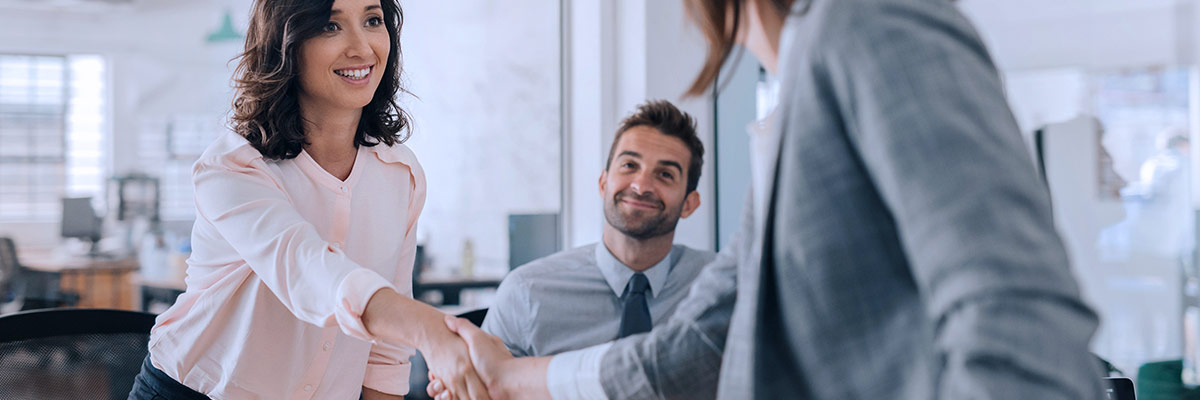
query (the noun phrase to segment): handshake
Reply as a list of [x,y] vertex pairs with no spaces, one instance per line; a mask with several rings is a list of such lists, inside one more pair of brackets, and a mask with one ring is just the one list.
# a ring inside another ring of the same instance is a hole
[[449,333],[438,338],[431,338],[429,346],[430,353],[426,354],[430,382],[426,389],[428,394],[436,400],[469,399],[485,399],[500,400],[518,398],[550,399],[550,395],[545,384],[545,370],[549,357],[538,357],[514,358],[500,338],[486,333],[467,320],[447,315],[444,320]]

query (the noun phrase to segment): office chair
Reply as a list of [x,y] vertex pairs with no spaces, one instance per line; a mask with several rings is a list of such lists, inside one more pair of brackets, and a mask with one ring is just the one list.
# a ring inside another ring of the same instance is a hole
[[97,309],[50,309],[21,312],[0,317],[0,399],[126,399],[147,354],[149,335],[156,316],[148,313],[119,310]]
[[0,315],[22,310],[27,310],[39,308],[68,307],[76,305],[79,301],[79,294],[72,292],[60,290],[60,276],[54,273],[37,271],[25,268],[21,265],[17,256],[15,243],[10,237],[0,237]]
[[[415,400],[429,400],[430,398],[426,392],[426,387],[429,383],[428,374],[428,367],[425,360],[419,352],[411,358],[410,381],[410,390],[404,399]],[[463,318],[468,320],[477,326],[481,326],[487,313],[488,308],[482,308],[457,315],[457,317]]]
[[485,318],[489,308],[483,308],[459,314],[458,317],[466,319],[471,322],[477,326],[481,326]]

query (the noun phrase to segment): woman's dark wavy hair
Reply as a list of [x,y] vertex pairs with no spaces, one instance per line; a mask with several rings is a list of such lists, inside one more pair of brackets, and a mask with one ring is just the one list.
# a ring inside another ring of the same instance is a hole
[[[299,106],[300,74],[299,54],[302,43],[322,32],[331,15],[333,0],[255,0],[244,49],[235,74],[236,97],[233,103],[232,129],[247,139],[267,159],[288,159],[296,157],[308,143]],[[391,48],[381,81],[371,101],[363,109],[355,137],[356,146],[374,146],[381,143],[389,146],[404,142],[411,134],[411,116],[394,101],[397,92],[407,92],[401,85],[399,33],[403,23],[403,12],[396,0],[380,0],[385,25],[391,39]]]

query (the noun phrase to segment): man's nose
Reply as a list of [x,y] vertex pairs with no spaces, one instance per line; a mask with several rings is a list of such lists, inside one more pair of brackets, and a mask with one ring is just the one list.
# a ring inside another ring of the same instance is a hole
[[631,190],[633,190],[636,194],[640,195],[650,190],[651,188],[650,178],[648,173],[637,173],[634,177],[630,185]]

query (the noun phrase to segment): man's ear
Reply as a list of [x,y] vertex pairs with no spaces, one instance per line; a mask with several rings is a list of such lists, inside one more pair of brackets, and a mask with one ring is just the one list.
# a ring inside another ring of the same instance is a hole
[[607,183],[607,169],[603,169],[598,181],[599,194],[603,200],[605,192]]
[[686,196],[682,210],[681,214],[681,218],[687,218],[700,206],[701,202],[699,192],[694,190]]

